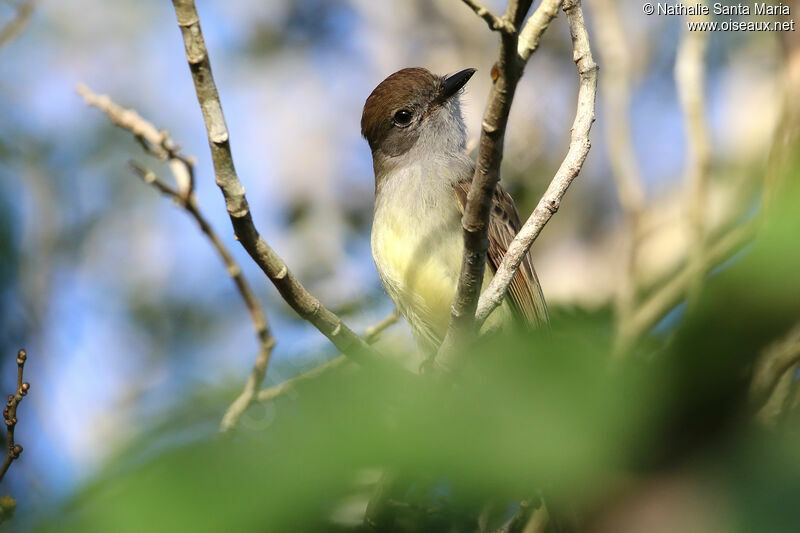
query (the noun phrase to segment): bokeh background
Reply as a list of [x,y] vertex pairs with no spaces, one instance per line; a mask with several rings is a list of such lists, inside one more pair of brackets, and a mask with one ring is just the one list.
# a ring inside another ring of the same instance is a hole
[[[205,134],[171,3],[139,0],[40,0],[19,36],[0,49],[0,389],[12,391],[16,349],[24,346],[30,355],[25,374],[33,389],[20,408],[17,439],[26,450],[3,482],[21,503],[49,509],[70,498],[134,437],[163,422],[188,401],[205,407],[193,431],[210,433],[247,376],[258,348],[247,313],[216,255],[189,217],[132,174],[125,163],[132,159],[152,164],[129,134],[116,128],[74,92],[81,82],[163,127],[197,163],[199,205],[232,248],[263,303],[277,342],[266,383],[277,383],[336,354],[323,336],[294,315],[235,241],[213,175]],[[360,133],[361,107],[374,86],[395,70],[416,64],[442,74],[472,66],[478,69],[462,100],[471,139],[476,140],[497,48],[495,35],[459,0],[235,0],[220,2],[199,0],[198,7],[231,136],[234,157],[260,231],[310,291],[360,332],[393,309],[376,276],[369,249],[373,183],[370,152]],[[684,18],[643,15],[639,1],[627,0],[616,5],[632,87],[629,104],[631,137],[647,203],[644,242],[635,268],[642,285],[652,284],[677,268],[686,253],[685,198],[687,139],[673,72]],[[708,210],[709,232],[758,207],[756,190],[766,168],[774,131],[781,117],[788,37],[778,33],[718,33],[710,34],[707,62],[706,111],[713,155]],[[583,2],[601,78],[593,146],[585,166],[559,211],[534,246],[537,269],[550,308],[609,312],[625,266],[625,226],[610,166],[604,74],[608,58],[600,40],[609,37],[594,15],[602,2]],[[530,212],[566,153],[577,90],[568,29],[562,13],[550,27],[517,92],[506,139],[503,178],[524,217]],[[402,322],[387,332],[383,342],[410,347],[410,335]],[[251,424],[269,423],[279,408],[258,406],[248,415]],[[8,22],[16,16],[13,2],[1,2],[0,15]],[[500,12],[504,3],[494,0],[485,2]],[[669,329],[675,316],[658,327]]]

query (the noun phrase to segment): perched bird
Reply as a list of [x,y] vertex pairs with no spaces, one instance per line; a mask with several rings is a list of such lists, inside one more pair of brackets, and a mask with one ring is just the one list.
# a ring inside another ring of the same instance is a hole
[[[443,340],[449,323],[450,308],[460,276],[463,248],[462,217],[475,166],[466,152],[466,130],[460,107],[460,93],[476,69],[466,69],[449,76],[437,76],[423,68],[405,68],[391,75],[378,85],[366,100],[361,121],[362,132],[372,151],[375,180],[374,218],[371,236],[372,254],[382,283],[401,314],[408,321],[420,346],[429,351],[436,350]],[[529,253],[514,277],[505,301],[487,320],[485,328],[504,328],[514,323],[541,324],[548,321],[547,309]],[[488,284],[521,225],[513,199],[499,184],[494,195],[489,231],[489,246],[484,287]]]

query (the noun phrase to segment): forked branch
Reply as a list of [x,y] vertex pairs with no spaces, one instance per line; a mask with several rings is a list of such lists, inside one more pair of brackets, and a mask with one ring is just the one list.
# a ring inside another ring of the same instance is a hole
[[229,132],[226,125],[207,50],[202,33],[198,14],[193,0],[172,0],[184,41],[186,55],[205,124],[217,183],[224,197],[227,211],[237,238],[252,258],[273,283],[285,301],[303,318],[311,323],[321,332],[343,353],[360,362],[371,361],[376,363],[381,361],[361,338],[343,323],[339,317],[327,308],[296,279],[285,263],[260,235],[253,222],[244,188],[236,172],[231,151]]
[[193,159],[181,154],[177,146],[166,131],[160,130],[133,110],[121,108],[108,97],[95,94],[84,84],[77,89],[87,103],[104,112],[112,123],[132,133],[148,153],[168,162],[176,184],[175,188],[161,179],[153,172],[134,162],[130,163],[132,170],[144,181],[172,200],[192,217],[209,240],[224,264],[248,310],[257,337],[259,348],[255,363],[242,392],[226,411],[221,423],[221,430],[227,430],[232,428],[253,400],[264,379],[275,342],[270,331],[266,316],[253,290],[231,252],[200,210],[194,191],[195,184]]
[[481,18],[485,20],[491,30],[496,31],[501,31],[509,33],[513,33],[515,30],[514,26],[507,21],[504,17],[499,17],[493,13],[487,8],[475,0],[461,0],[469,7]]
[[499,57],[492,70],[492,86],[483,119],[476,167],[462,220],[464,240],[464,252],[457,290],[451,309],[450,324],[441,348],[437,367],[443,370],[452,370],[463,350],[458,347],[475,332],[475,314],[485,269],[488,246],[488,229],[493,196],[500,177],[499,173],[502,160],[504,137],[513,98],[527,60],[554,16],[560,0],[544,1],[523,27],[523,22],[532,2],[510,0],[503,18],[515,27],[512,33],[501,33]]
[[510,245],[492,281],[482,295],[477,306],[476,321],[479,326],[503,300],[513,277],[531,246],[544,227],[558,209],[568,188],[579,173],[588,154],[591,145],[589,135],[595,116],[595,104],[598,68],[593,59],[588,34],[579,1],[567,0],[562,3],[568,21],[573,44],[573,58],[577,66],[579,81],[579,88],[576,115],[573,123],[570,144],[567,154],[543,196],[532,213]]

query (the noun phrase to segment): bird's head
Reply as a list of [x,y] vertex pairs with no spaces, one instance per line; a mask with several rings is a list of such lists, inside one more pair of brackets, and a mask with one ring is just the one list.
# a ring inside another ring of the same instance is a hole
[[362,134],[368,142],[377,166],[379,159],[394,158],[410,152],[421,155],[461,152],[465,149],[466,132],[460,108],[459,97],[461,90],[476,70],[469,68],[448,76],[438,76],[423,68],[405,68],[389,76],[377,86],[366,100],[361,120]]

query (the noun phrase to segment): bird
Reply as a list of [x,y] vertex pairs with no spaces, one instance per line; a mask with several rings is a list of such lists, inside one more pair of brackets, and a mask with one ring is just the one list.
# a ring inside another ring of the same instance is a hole
[[[460,100],[464,87],[477,70],[468,68],[446,76],[437,75],[424,68],[414,67],[399,70],[381,81],[365,101],[361,120],[361,131],[371,150],[375,181],[375,195],[371,243],[372,254],[381,282],[399,312],[407,321],[419,346],[426,352],[435,353],[446,335],[452,302],[458,285],[464,245],[461,221],[475,168],[466,148],[467,130],[463,119]],[[534,327],[549,323],[548,310],[529,252],[514,276],[504,302],[485,322],[483,331],[511,328],[515,323]],[[513,198],[498,184],[494,194],[488,233],[489,243],[483,289],[487,286],[521,224]]]

